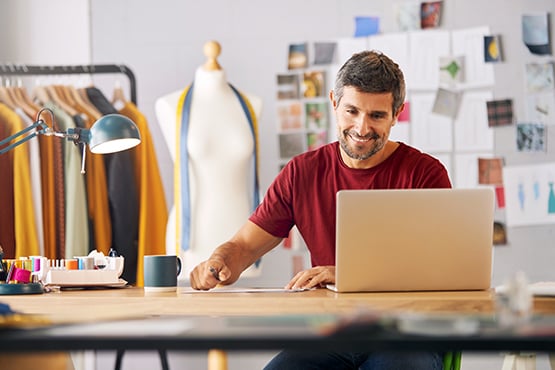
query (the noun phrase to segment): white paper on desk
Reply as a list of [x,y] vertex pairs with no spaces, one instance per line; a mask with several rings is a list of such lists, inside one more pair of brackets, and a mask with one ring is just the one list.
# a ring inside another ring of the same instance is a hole
[[180,288],[179,291],[181,293],[218,293],[290,293],[306,291],[311,289],[295,289],[273,288],[255,288],[233,287],[220,287],[213,289],[205,291],[201,290],[196,290],[187,286],[186,288]]
[[56,336],[119,336],[123,335],[135,337],[156,336],[168,336],[175,335],[191,330],[194,326],[193,321],[179,318],[168,320],[147,320],[143,319],[135,320],[118,320],[96,323],[88,323],[55,327],[48,329],[48,334]]
[[[527,285],[529,290],[534,296],[555,296],[555,281],[545,281],[543,282],[538,282]],[[507,292],[508,288],[506,285],[502,285],[495,288],[496,293],[502,294]]]

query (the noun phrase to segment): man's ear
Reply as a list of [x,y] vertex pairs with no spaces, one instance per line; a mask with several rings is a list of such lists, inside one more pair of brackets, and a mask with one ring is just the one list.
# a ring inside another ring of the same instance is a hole
[[332,106],[334,110],[337,108],[337,102],[336,102],[333,90],[334,89],[330,90],[329,95],[330,102],[332,103]]
[[399,108],[394,116],[394,119],[396,122],[399,116],[403,111],[405,108],[405,104],[407,103],[403,103]]

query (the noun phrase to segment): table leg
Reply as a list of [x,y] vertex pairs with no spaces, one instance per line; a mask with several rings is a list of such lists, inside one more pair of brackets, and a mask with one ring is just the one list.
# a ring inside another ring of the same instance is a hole
[[552,370],[555,370],[555,353],[550,353],[548,354],[550,366]]
[[208,352],[208,370],[228,370],[227,355],[225,351],[213,349]]

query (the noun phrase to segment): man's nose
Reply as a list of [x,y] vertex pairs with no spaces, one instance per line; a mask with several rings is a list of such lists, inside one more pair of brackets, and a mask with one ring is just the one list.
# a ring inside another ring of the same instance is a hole
[[356,120],[354,127],[355,131],[361,136],[365,136],[366,135],[372,131],[371,126],[370,120],[366,117],[362,116]]

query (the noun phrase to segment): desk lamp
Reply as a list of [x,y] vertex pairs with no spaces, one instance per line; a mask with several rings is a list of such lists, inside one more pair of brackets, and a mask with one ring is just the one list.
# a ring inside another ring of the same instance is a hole
[[[86,143],[92,153],[105,154],[117,152],[129,149],[139,144],[141,140],[139,131],[135,123],[125,116],[118,114],[110,114],[103,116],[94,123],[90,129],[78,128],[70,128],[65,132],[58,132],[49,127],[41,117],[44,112],[49,112],[54,123],[54,116],[53,111],[47,108],[43,108],[38,112],[36,122],[24,129],[0,141],[0,154],[5,153],[19,145],[39,135],[60,137],[72,141],[77,145],[82,144],[82,158],[81,173],[85,173],[84,167],[85,163]],[[32,132],[15,142],[2,148],[11,141],[30,132]]]

